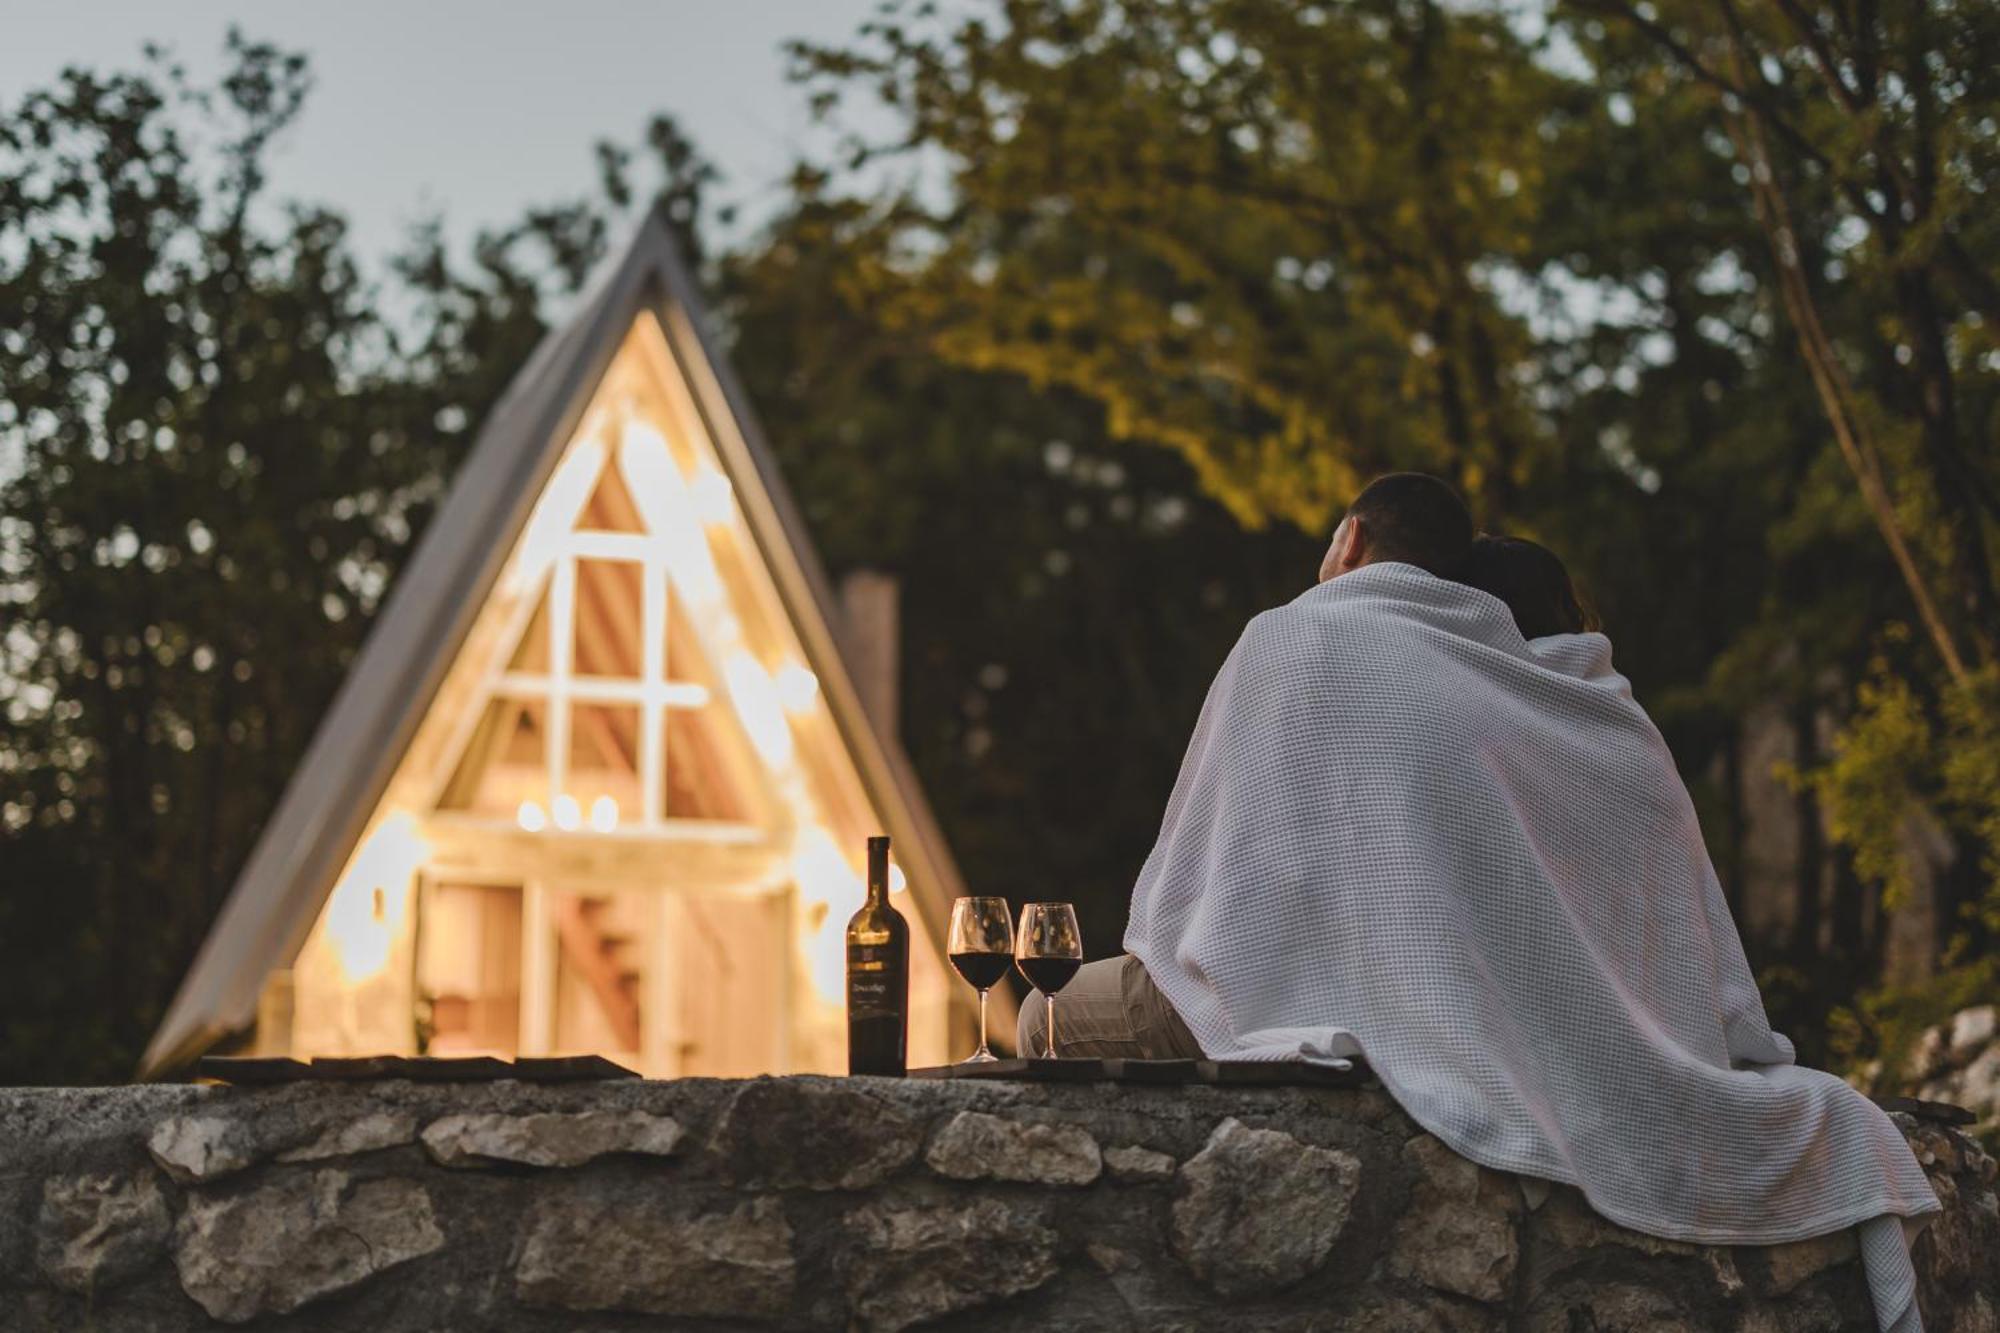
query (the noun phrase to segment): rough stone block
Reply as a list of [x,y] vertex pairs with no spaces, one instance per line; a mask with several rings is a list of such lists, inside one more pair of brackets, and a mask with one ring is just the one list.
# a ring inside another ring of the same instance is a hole
[[1527,1333],[1647,1333],[1715,1333],[1723,1327],[1684,1308],[1671,1289],[1640,1284],[1598,1281],[1568,1285],[1537,1300],[1520,1326]]
[[535,1211],[515,1269],[515,1293],[524,1304],[578,1311],[617,1311],[699,1317],[768,1317],[783,1314],[792,1301],[795,1273],[791,1230],[780,1202],[767,1196],[709,1212],[638,1189],[608,1193],[579,1189],[545,1199]]
[[173,1222],[153,1172],[143,1174],[51,1177],[44,1184],[37,1228],[37,1268],[54,1285],[70,1292],[91,1293],[134,1276],[162,1255]]
[[[1822,1294],[1810,1293],[1800,1298],[1786,1301],[1781,1304],[1755,1304],[1744,1309],[1736,1322],[1729,1326],[1733,1333],[1858,1333],[1862,1330],[1872,1333],[1876,1326],[1872,1318],[1863,1321],[1843,1316],[1842,1311]],[[1950,1328],[1950,1333],[1966,1333],[1962,1326]]]
[[1129,1146],[1103,1150],[1102,1156],[1105,1167],[1114,1180],[1136,1182],[1165,1180],[1173,1177],[1179,1165],[1172,1155],[1137,1146]]
[[1948,1333],[2000,1333],[2000,1309],[1982,1293],[1975,1293],[1959,1309]]
[[1757,1290],[1765,1295],[1784,1296],[1825,1269],[1858,1259],[1858,1243],[1854,1231],[1850,1229],[1787,1244],[1756,1248],[1753,1252],[1758,1260],[1752,1270]]
[[1504,1316],[1496,1311],[1441,1296],[1418,1299],[1368,1294],[1342,1312],[1334,1321],[1308,1326],[1315,1333],[1499,1333],[1506,1327]]
[[1487,1170],[1456,1154],[1433,1136],[1423,1135],[1406,1142],[1403,1154],[1418,1174],[1409,1209],[1394,1228],[1389,1259],[1390,1270],[1434,1288],[1491,1303],[1507,1296],[1519,1254],[1518,1222],[1522,1210],[1519,1191],[1508,1178]]
[[1578,1190],[1565,1186],[1553,1190],[1547,1205],[1537,1212],[1534,1224],[1540,1234],[1567,1250],[1584,1251],[1607,1245],[1615,1245],[1649,1255],[1692,1256],[1700,1249],[1691,1243],[1634,1232],[1604,1218],[1593,1210]]
[[176,1181],[185,1184],[213,1181],[251,1166],[259,1157],[248,1127],[239,1118],[212,1112],[175,1116],[163,1121],[148,1138],[148,1148],[155,1161]]
[[1088,1185],[1102,1173],[1103,1161],[1097,1141],[1083,1128],[1069,1124],[1015,1120],[973,1111],[960,1111],[934,1137],[925,1156],[929,1167],[940,1174],[958,1180],[986,1179],[1073,1186]]
[[175,1261],[183,1289],[214,1319],[237,1324],[263,1315],[290,1312],[317,1298],[355,1286],[379,1273],[442,1248],[445,1240],[435,1221],[428,1193],[416,1182],[394,1178],[354,1182],[344,1171],[326,1169],[277,1176],[256,1189],[224,1198],[191,1197],[175,1229]]
[[759,1079],[744,1083],[733,1096],[714,1133],[712,1147],[736,1182],[761,1186],[858,1190],[879,1183],[911,1161],[921,1145],[921,1124],[887,1100],[826,1079]]
[[24,1271],[34,1260],[41,1183],[31,1169],[0,1171],[0,1273]]
[[1975,1280],[1982,1274],[2000,1274],[2000,1263],[1995,1260],[1995,1243],[2000,1240],[2000,1204],[1990,1186],[1960,1189],[1958,1181],[1934,1178],[1933,1182],[1945,1212],[1933,1217],[1914,1242],[1912,1252],[1921,1269],[1926,1270],[1940,1287],[1954,1287]]
[[848,1216],[848,1230],[858,1243],[848,1267],[847,1292],[850,1310],[862,1326],[877,1333],[893,1333],[925,1320],[970,1309],[1041,1286],[1057,1272],[1057,1236],[1032,1210],[1015,1208],[991,1198],[960,1206],[908,1206],[886,1203],[869,1204]]
[[276,1161],[287,1163],[309,1162],[382,1150],[415,1142],[417,1135],[417,1117],[408,1112],[375,1112],[326,1126],[315,1140],[277,1154]]
[[1200,1153],[1179,1168],[1184,1191],[1172,1210],[1172,1240],[1175,1251],[1190,1272],[1222,1294],[1235,1295],[1268,1290],[1294,1283],[1323,1264],[1347,1221],[1360,1178],[1360,1162],[1350,1153],[1309,1145],[1282,1131],[1250,1128],[1232,1117],[1219,1124]]
[[474,1169],[502,1162],[549,1168],[571,1168],[610,1154],[673,1155],[684,1134],[674,1119],[631,1110],[514,1115],[482,1114],[445,1116],[425,1127],[421,1137],[427,1151],[442,1166]]

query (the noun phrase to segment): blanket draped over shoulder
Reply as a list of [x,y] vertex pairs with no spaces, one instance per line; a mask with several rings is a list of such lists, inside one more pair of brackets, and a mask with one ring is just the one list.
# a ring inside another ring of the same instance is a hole
[[1524,641],[1499,600],[1405,564],[1382,563],[1334,579],[1251,621],[1212,685],[1133,901],[1126,942],[1211,1058],[1305,1059],[1361,1054],[1409,1115],[1459,1153],[1486,1166],[1577,1185],[1601,1214],[1638,1232],[1708,1244],[1774,1244],[1857,1226],[1882,1329],[1920,1329],[1907,1246],[1899,1220],[1940,1208],[1905,1139],[1880,1109],[1833,1075],[1794,1065],[1790,1041],[1772,1030],[1672,757],[1597,633]]

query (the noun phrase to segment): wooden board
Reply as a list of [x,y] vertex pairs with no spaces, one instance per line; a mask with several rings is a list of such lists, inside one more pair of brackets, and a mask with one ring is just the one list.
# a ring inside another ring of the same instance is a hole
[[1184,1084],[1200,1081],[1199,1061],[1191,1059],[1110,1059],[1105,1061],[1108,1077],[1123,1082],[1169,1085]]
[[298,1081],[358,1081],[400,1078],[430,1082],[512,1079],[535,1082],[554,1082],[638,1078],[638,1073],[600,1055],[525,1057],[511,1061],[495,1057],[405,1057],[399,1056],[319,1057],[309,1063],[288,1057],[204,1057],[196,1064],[195,1077],[248,1086]]
[[369,1057],[317,1057],[312,1060],[308,1077],[318,1079],[349,1081],[407,1077],[402,1068],[403,1058],[394,1056],[373,1056]]
[[1244,1086],[1358,1086],[1373,1077],[1364,1063],[1355,1060],[1353,1067],[1345,1070],[1299,1061],[1199,1061],[1197,1065],[1200,1082]]
[[205,1056],[197,1061],[194,1073],[196,1078],[217,1080],[238,1085],[259,1085],[295,1081],[312,1077],[310,1067],[304,1062],[288,1057],[237,1057]]
[[514,1060],[508,1072],[503,1076],[538,1082],[555,1082],[609,1079],[635,1079],[641,1076],[636,1072],[598,1054],[562,1057],[521,1057]]
[[420,1081],[487,1081],[516,1076],[511,1062],[493,1057],[473,1056],[448,1058],[432,1057],[404,1057],[399,1060],[400,1076]]
[[1236,1086],[1360,1086],[1373,1078],[1365,1063],[1356,1060],[1352,1069],[1340,1070],[1322,1065],[1294,1062],[1066,1058],[1062,1059],[1011,1059],[910,1069],[909,1077],[932,1079],[1006,1079],[1043,1082],[1081,1082],[1110,1081],[1168,1086],[1198,1083]]
[[1094,1059],[1021,1059],[1015,1058],[969,1064],[965,1063],[910,1069],[908,1075],[913,1078],[936,1079],[1006,1079],[1047,1082],[1073,1082],[1104,1081],[1108,1076],[1105,1061]]

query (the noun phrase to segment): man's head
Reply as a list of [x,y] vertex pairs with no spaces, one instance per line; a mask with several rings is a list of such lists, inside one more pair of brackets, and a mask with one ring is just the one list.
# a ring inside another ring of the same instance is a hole
[[1468,510],[1456,493],[1442,481],[1424,474],[1407,472],[1385,475],[1371,482],[1355,500],[1335,532],[1319,572],[1320,583],[1368,564],[1391,561],[1415,565],[1446,578],[1462,564],[1473,542],[1473,524]]

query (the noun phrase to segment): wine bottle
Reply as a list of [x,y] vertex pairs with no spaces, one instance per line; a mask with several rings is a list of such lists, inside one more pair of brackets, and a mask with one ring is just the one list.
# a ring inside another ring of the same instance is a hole
[[906,1071],[909,934],[905,918],[889,904],[889,837],[869,837],[867,899],[846,925],[846,952],[849,1074],[903,1077]]

